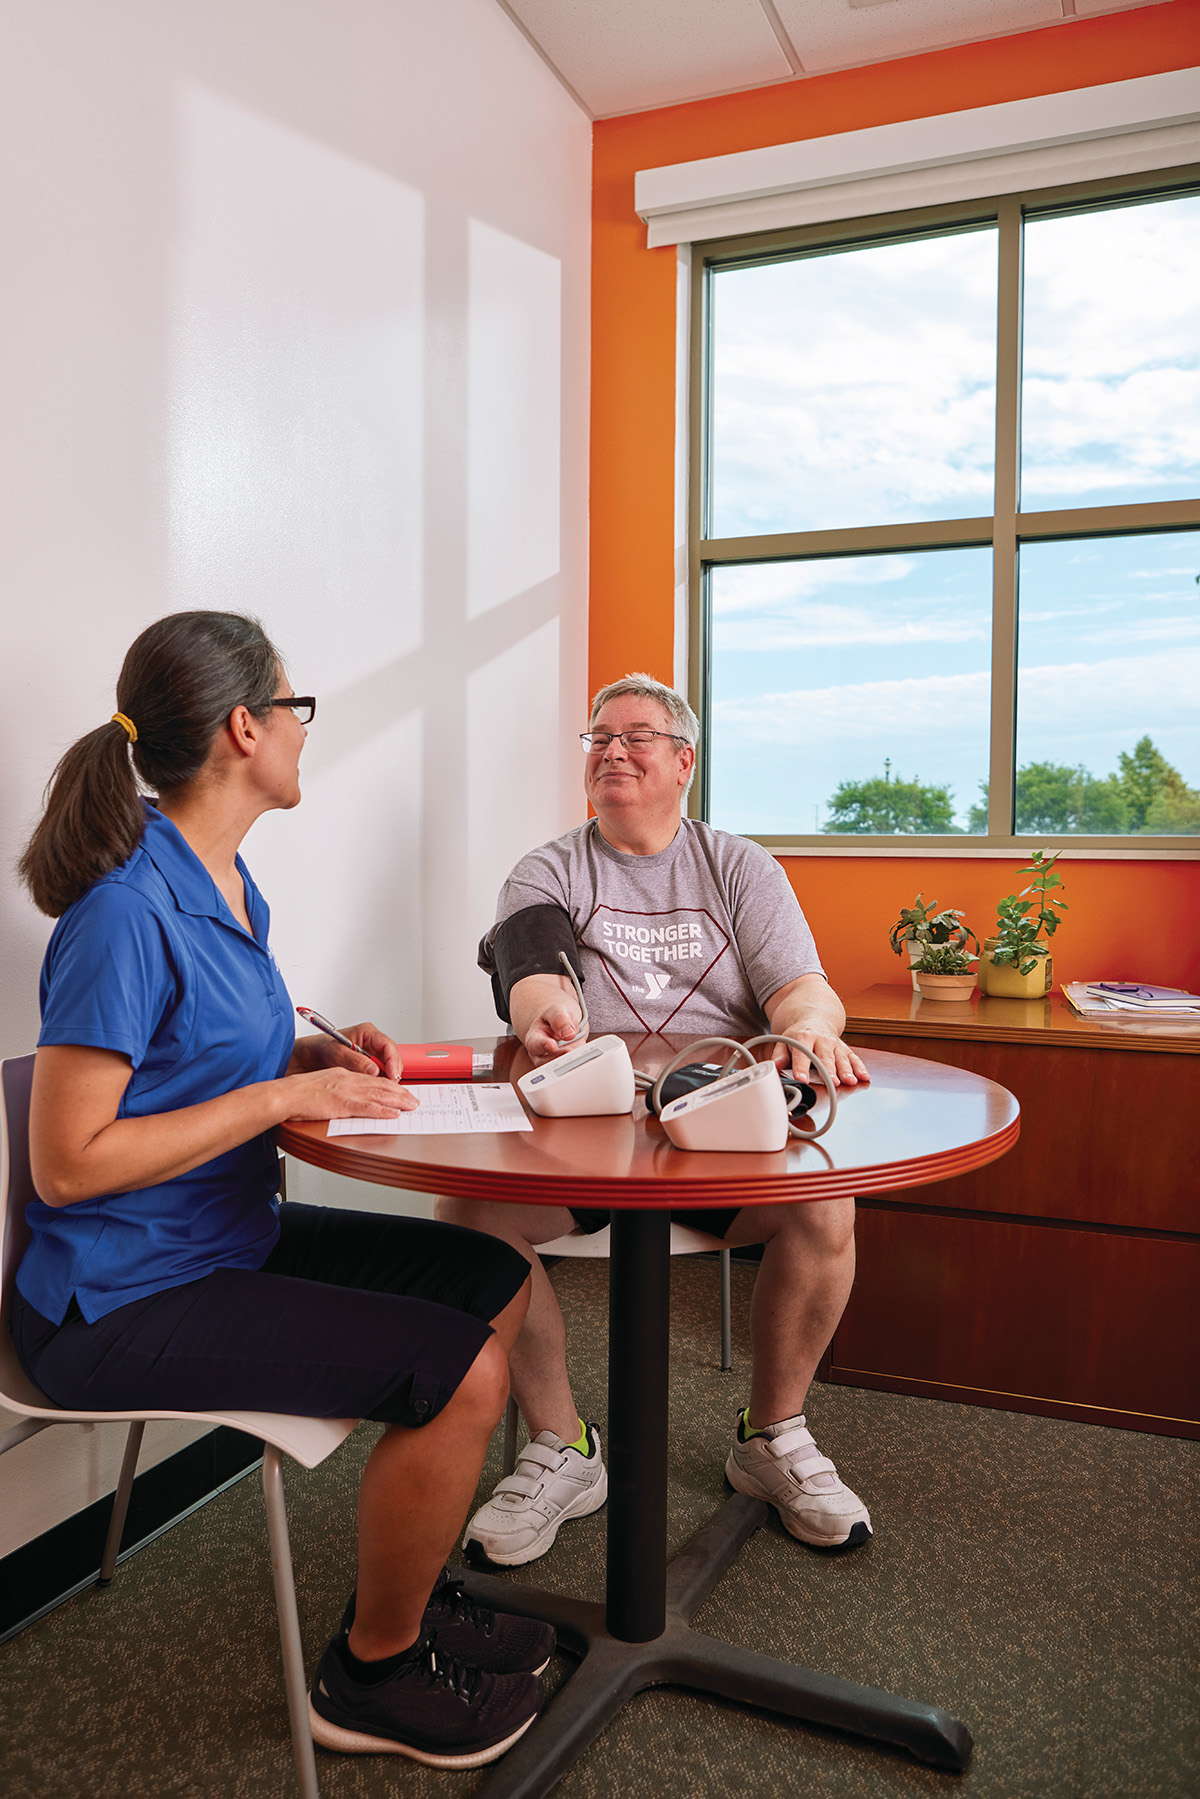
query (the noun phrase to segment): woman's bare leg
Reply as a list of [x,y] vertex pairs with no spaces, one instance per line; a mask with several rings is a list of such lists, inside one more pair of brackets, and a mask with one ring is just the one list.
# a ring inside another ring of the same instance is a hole
[[351,1652],[364,1661],[377,1660],[408,1649],[419,1636],[423,1611],[467,1515],[493,1431],[505,1407],[509,1390],[507,1353],[520,1330],[528,1303],[528,1282],[492,1322],[495,1334],[487,1340],[448,1404],[423,1428],[389,1425],[368,1460],[360,1485],[358,1509],[358,1579],[355,1618],[348,1640]]

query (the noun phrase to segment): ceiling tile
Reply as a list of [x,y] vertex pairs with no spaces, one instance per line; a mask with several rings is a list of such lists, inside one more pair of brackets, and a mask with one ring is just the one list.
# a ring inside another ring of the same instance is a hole
[[1059,22],[1064,18],[1061,0],[884,0],[881,4],[852,6],[849,0],[775,0],[776,9],[807,74],[865,64]]
[[788,78],[792,71],[757,0],[505,0],[508,10],[519,19],[557,69],[591,110],[601,116],[661,106]]
[[1075,0],[1075,12],[1077,16],[1093,16],[1127,10],[1148,4],[1152,0]]

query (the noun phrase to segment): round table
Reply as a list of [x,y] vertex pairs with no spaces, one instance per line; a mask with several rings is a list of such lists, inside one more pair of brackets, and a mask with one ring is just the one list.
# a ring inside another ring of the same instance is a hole
[[[674,1148],[639,1096],[631,1116],[533,1120],[532,1132],[463,1135],[328,1137],[325,1123],[290,1123],[279,1130],[279,1148],[301,1160],[370,1183],[491,1201],[611,1208],[607,1569],[604,1608],[472,1572],[467,1587],[487,1605],[546,1618],[582,1662],[536,1725],[490,1773],[480,1790],[495,1799],[546,1794],[620,1706],[646,1685],[671,1682],[900,1745],[931,1766],[961,1772],[972,1744],[965,1726],[936,1708],[733,1648],[689,1628],[693,1617],[742,1546],[768,1515],[763,1503],[735,1494],[668,1566],[666,1554],[669,1207],[710,1208],[812,1201],[892,1191],[956,1176],[1004,1155],[1019,1136],[1019,1104],[1004,1088],[964,1070],[875,1050],[863,1050],[871,1084],[840,1091],[837,1118],[827,1136],[773,1154],[684,1152]],[[515,1080],[531,1066],[522,1047],[508,1038],[474,1040],[472,1048],[494,1054],[494,1079]],[[635,1065],[653,1075],[687,1039],[628,1038]],[[823,1094],[812,1117],[815,1129],[827,1110]]]

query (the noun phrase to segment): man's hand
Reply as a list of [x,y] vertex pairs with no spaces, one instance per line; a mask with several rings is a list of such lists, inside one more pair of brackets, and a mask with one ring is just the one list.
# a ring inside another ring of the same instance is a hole
[[[860,1058],[838,1037],[810,1027],[779,1032],[807,1045],[833,1077],[836,1086],[843,1087],[869,1083],[870,1076]],[[773,1050],[773,1058],[782,1071],[789,1069],[798,1079],[808,1080],[812,1071],[809,1059],[798,1051],[788,1049],[786,1045],[776,1045]]]
[[586,1040],[588,1033],[583,1021],[577,995],[566,975],[536,974],[516,982],[509,993],[509,1011],[514,1030],[535,1063],[546,1061],[565,1054]]
[[[838,1087],[847,1087],[869,1083],[869,1074],[862,1060],[840,1038],[846,1020],[843,1007],[822,976],[814,974],[798,978],[768,998],[764,1006],[772,1033],[794,1038],[812,1050],[829,1072]],[[807,1079],[810,1071],[810,1059],[799,1050],[789,1051],[785,1045],[775,1045],[773,1058],[778,1066],[785,1069],[790,1062],[792,1072],[800,1079]]]

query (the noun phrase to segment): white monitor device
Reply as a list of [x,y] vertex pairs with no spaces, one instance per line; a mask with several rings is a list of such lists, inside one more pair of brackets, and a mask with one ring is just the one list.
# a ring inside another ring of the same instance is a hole
[[764,1152],[781,1151],[787,1144],[789,1120],[785,1095],[775,1064],[769,1061],[740,1069],[669,1103],[661,1110],[661,1120],[672,1143],[684,1150]]
[[627,1047],[618,1036],[601,1036],[520,1077],[516,1085],[534,1112],[545,1117],[591,1116],[631,1112],[635,1094],[634,1071]]

